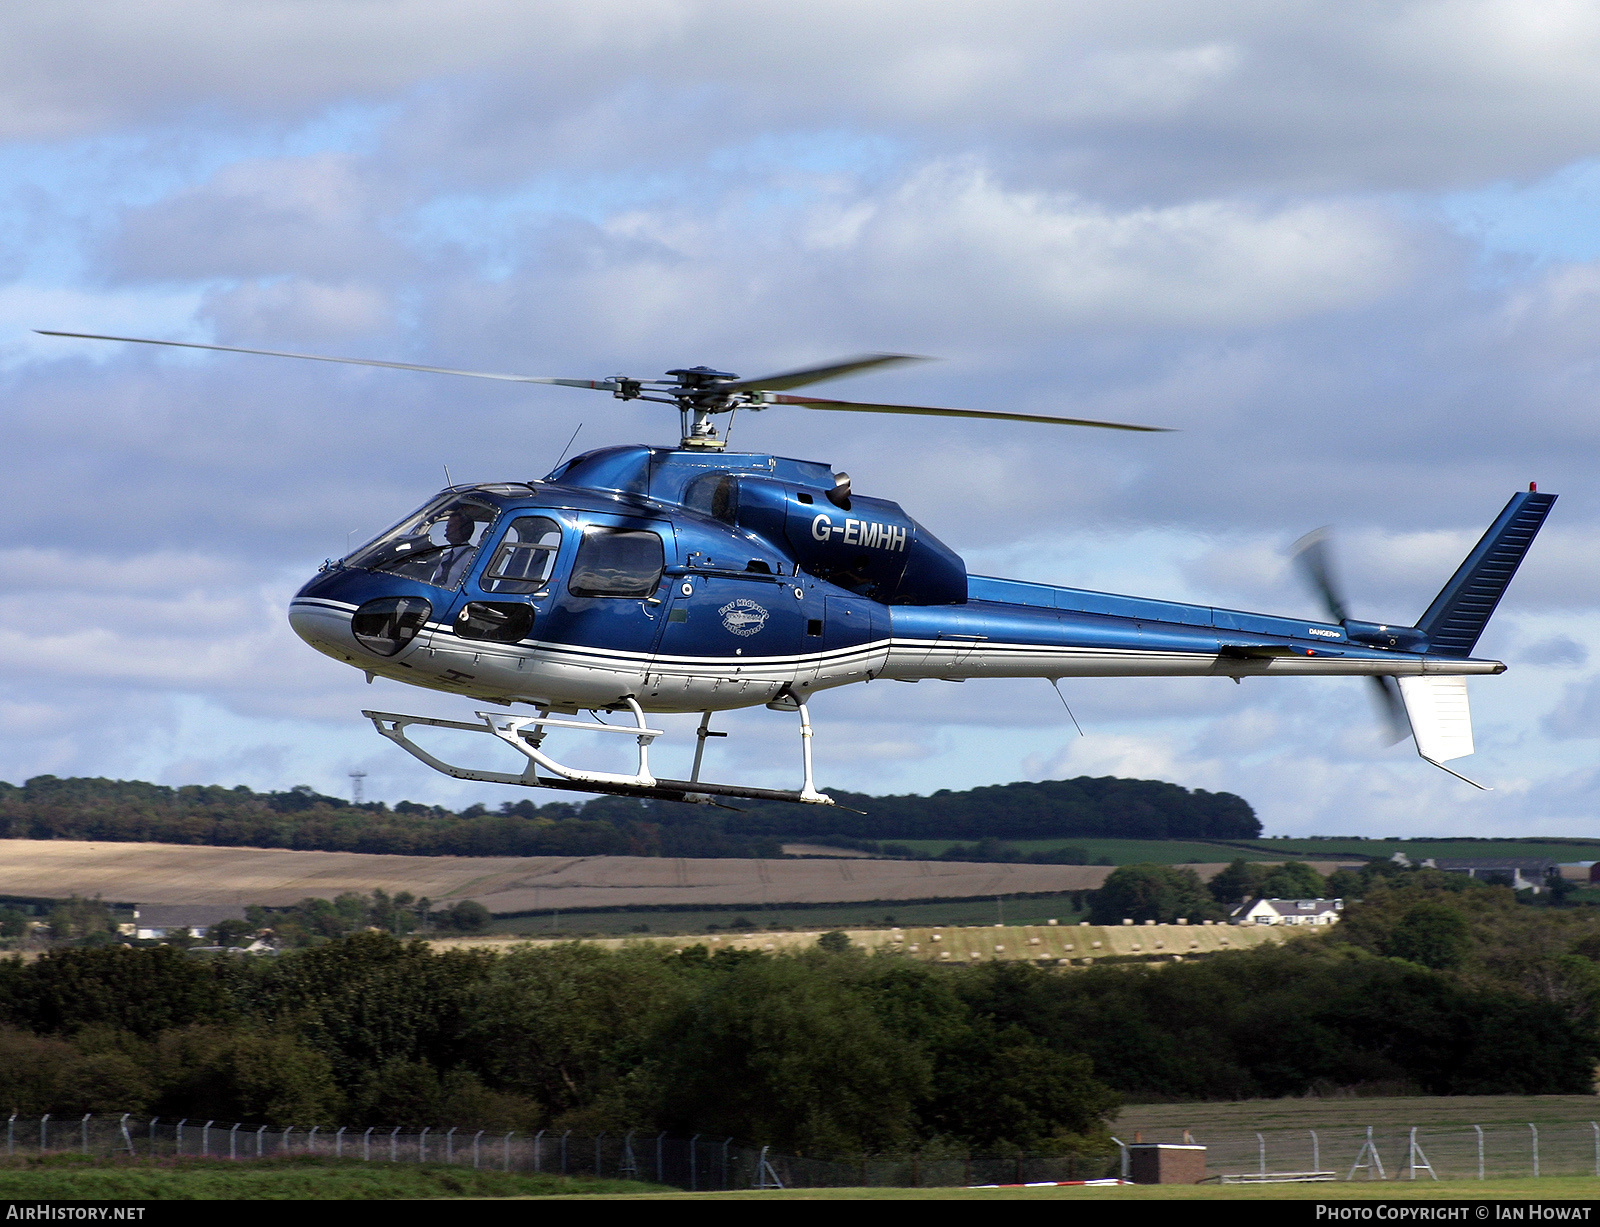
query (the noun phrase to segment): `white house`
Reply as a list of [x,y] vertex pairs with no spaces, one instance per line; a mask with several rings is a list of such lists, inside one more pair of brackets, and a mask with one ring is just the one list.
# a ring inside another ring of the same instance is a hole
[[1343,899],[1273,899],[1253,900],[1234,908],[1230,914],[1230,924],[1328,925],[1339,921],[1343,906]]

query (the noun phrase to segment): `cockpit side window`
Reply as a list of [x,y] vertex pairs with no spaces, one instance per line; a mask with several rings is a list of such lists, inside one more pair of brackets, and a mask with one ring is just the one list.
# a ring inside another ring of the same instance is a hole
[[736,521],[739,502],[738,478],[731,474],[722,472],[713,472],[697,478],[686,487],[683,499],[684,506],[730,524]]
[[468,495],[448,495],[434,501],[349,558],[347,565],[401,576],[445,588],[458,587],[468,571],[487,530],[499,512],[494,505]]
[[665,562],[662,538],[654,532],[591,527],[585,534],[578,550],[568,588],[572,595],[590,597],[647,597],[653,595],[661,579]]
[[561,531],[556,522],[545,517],[523,516],[512,521],[483,575],[481,585],[486,593],[531,594],[540,590],[549,580],[561,542]]

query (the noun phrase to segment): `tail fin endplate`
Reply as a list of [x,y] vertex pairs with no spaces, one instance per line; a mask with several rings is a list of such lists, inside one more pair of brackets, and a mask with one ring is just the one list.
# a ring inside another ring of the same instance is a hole
[[1558,496],[1528,491],[1516,493],[1419,620],[1416,627],[1428,636],[1428,654],[1468,658]]

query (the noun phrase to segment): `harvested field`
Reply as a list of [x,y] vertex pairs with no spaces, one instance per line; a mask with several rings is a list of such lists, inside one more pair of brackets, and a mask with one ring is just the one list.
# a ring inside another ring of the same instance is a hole
[[[1109,956],[1174,960],[1284,941],[1309,932],[1280,926],[1172,925],[1091,926],[1079,925],[916,927],[845,930],[852,943],[867,950],[888,950],[923,961],[960,965],[989,961],[1028,961],[1044,964],[1086,966]],[[677,950],[700,944],[713,951],[728,948],[780,953],[816,948],[820,930],[684,936],[635,935],[627,938],[584,939],[585,943],[615,949],[634,943]],[[519,944],[554,945],[568,939],[535,939],[508,937],[436,938],[429,943],[437,949],[468,948],[505,950]]]
[[[55,898],[76,895],[126,903],[284,906],[308,896],[332,897],[344,891],[404,890],[439,901],[474,899],[498,914],[621,907],[681,907],[962,898],[1098,889],[1111,867],[882,860],[860,858],[771,860],[616,857],[434,857],[137,843],[7,840],[0,844],[0,895]],[[1205,878],[1224,866],[1217,863],[1191,866]]]

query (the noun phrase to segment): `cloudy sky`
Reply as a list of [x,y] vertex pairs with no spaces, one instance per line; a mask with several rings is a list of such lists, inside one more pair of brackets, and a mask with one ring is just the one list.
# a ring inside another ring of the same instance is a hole
[[[346,791],[348,770],[367,770],[369,796],[463,804],[509,794],[432,775],[371,732],[360,706],[454,715],[471,705],[359,676],[299,644],[284,622],[285,601],[320,562],[388,525],[444,482],[542,476],[580,421],[578,447],[675,437],[675,416],[576,391],[35,337],[32,328],[119,333],[584,378],[704,363],[749,375],[867,349],[938,355],[943,361],[840,385],[836,394],[1134,420],[1179,428],[1164,437],[796,412],[742,420],[736,444],[832,462],[865,492],[898,500],[981,572],[1301,615],[1317,608],[1285,567],[1284,546],[1312,527],[1333,523],[1356,616],[1411,623],[1510,494],[1532,480],[1563,497],[1481,646],[1512,670],[1471,683],[1480,753],[1456,764],[1495,788],[1480,794],[1383,741],[1357,680],[1066,682],[1081,738],[1045,682],[872,684],[817,701],[821,781],[881,793],[1113,772],[1242,793],[1274,833],[1592,833],[1600,789],[1600,503],[1600,3],[1588,2],[939,2],[361,0],[61,0],[0,15],[0,366],[12,531],[0,550],[0,776],[89,775]],[[718,775],[785,785],[797,754],[790,719],[760,710],[731,719]]]

